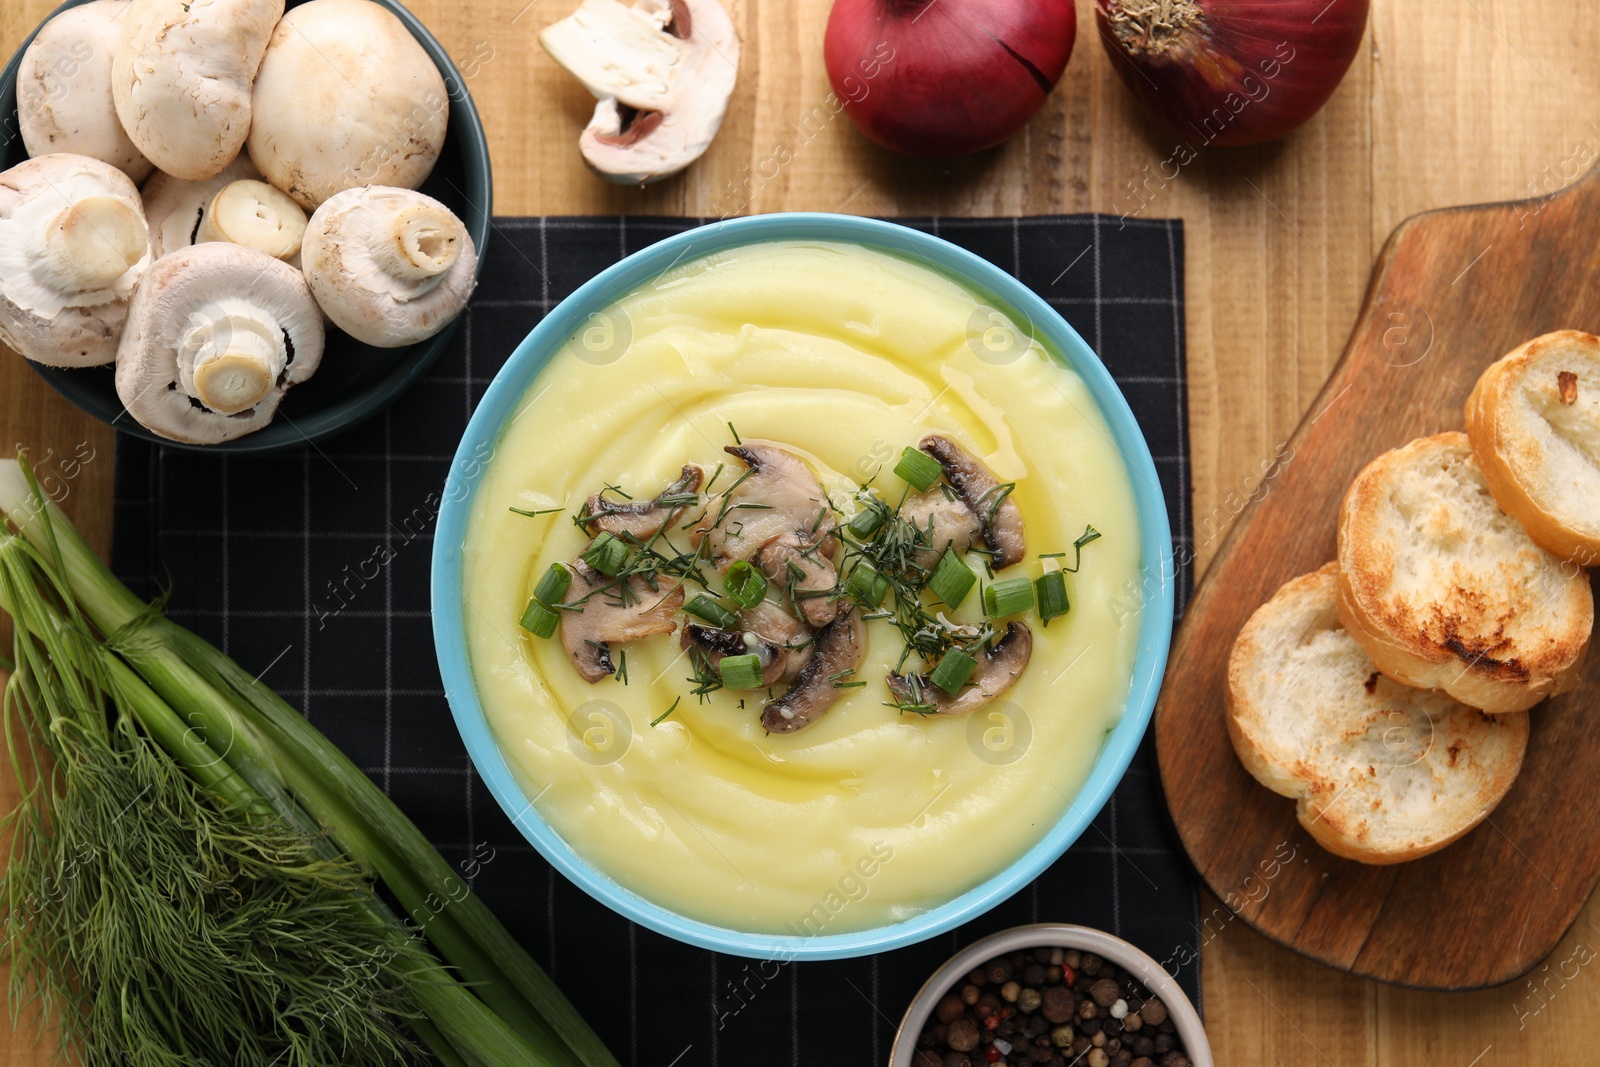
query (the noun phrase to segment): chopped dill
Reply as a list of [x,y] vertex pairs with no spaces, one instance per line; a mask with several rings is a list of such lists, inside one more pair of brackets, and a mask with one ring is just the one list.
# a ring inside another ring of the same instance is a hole
[[508,509],[511,513],[530,518],[544,515],[560,513],[565,509],[559,508],[532,510],[526,510],[514,507]]
[[[1087,525],[1084,533],[1074,542],[1073,547],[1075,551],[1075,562],[1073,568],[1060,568],[1068,573],[1077,573],[1081,565],[1081,554],[1082,548],[1104,536],[1091,525]],[[1059,553],[1060,558],[1064,558],[1065,553]]]
[[681,695],[676,698],[668,709],[650,722],[650,726],[654,727],[672,715],[682,701]]

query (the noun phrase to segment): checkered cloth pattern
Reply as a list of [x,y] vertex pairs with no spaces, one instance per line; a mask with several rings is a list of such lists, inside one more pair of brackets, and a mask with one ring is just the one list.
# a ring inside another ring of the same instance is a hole
[[[640,218],[497,218],[481,284],[453,346],[410,393],[365,425],[297,451],[261,456],[199,454],[122,439],[117,455],[115,570],[148,596],[170,586],[172,617],[215,642],[292,703],[379,782],[452,862],[477,861],[472,886],[552,975],[627,1067],[799,1065],[880,1067],[904,1009],[928,974],[963,945],[1003,927],[1039,921],[1069,921],[1112,931],[1166,963],[1197,999],[1201,933],[1195,882],[1164,815],[1149,738],[1119,789],[1074,847],[1031,886],[978,920],[917,946],[857,960],[811,963],[752,962],[692,948],[645,930],[610,912],[556,873],[522,838],[478,778],[453,725],[436,666],[430,627],[429,574],[436,503],[464,425],[498,368],[533,325],[577,286],[633,251],[697,224],[696,220]],[[1051,303],[1102,357],[1129,400],[1153,451],[1182,561],[1190,527],[1184,347],[1183,232],[1178,222],[1070,216],[1017,219],[907,219],[904,224],[949,239],[1011,272]],[[1177,581],[1180,613],[1190,588],[1185,567]]]

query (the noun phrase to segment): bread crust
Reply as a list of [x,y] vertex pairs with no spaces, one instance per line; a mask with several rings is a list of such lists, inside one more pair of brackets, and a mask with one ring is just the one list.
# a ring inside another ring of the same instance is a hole
[[1464,433],[1452,432],[1415,440],[1372,461],[1354,480],[1341,505],[1338,529],[1338,616],[1384,675],[1410,686],[1443,689],[1458,701],[1490,713],[1516,713],[1576,685],[1593,624],[1594,606],[1586,575],[1535,544],[1520,526],[1496,507]]
[[1231,742],[1246,770],[1271,791],[1297,800],[1297,820],[1324,849],[1345,859],[1379,865],[1409,861],[1444,848],[1479,824],[1510,790],[1520,770],[1529,735],[1528,715],[1487,716],[1436,691],[1410,689],[1383,677],[1337,620],[1338,565],[1334,563],[1288,582],[1250,618],[1234,643],[1228,667],[1226,724]]
[[1594,455],[1587,455],[1540,412],[1559,413],[1560,421],[1600,439],[1600,337],[1570,330],[1548,333],[1525,343],[1492,365],[1482,374],[1465,406],[1466,429],[1477,461],[1499,506],[1518,520],[1537,544],[1565,560],[1587,568],[1600,562],[1600,473]]

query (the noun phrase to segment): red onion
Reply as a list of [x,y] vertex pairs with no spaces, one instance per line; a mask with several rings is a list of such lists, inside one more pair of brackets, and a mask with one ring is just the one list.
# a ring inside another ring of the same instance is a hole
[[1360,47],[1370,7],[1367,0],[1097,0],[1097,23],[1114,68],[1144,106],[1178,134],[1218,145],[1249,145],[1280,137],[1307,121],[1332,95]]
[[846,111],[868,138],[887,148],[914,156],[944,157],[968,154],[999,144],[1021,129],[1042,105],[1063,73],[1074,43],[1076,28],[1074,0],[835,0],[826,31],[825,60],[832,84]]

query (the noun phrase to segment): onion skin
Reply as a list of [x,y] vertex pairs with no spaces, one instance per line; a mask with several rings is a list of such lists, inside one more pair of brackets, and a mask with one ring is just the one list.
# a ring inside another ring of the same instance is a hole
[[836,0],[826,29],[824,55],[832,86],[850,117],[868,138],[887,149],[914,156],[943,158],[973,153],[998,145],[1022,129],[1043,104],[1065,70],[1075,40],[1076,18],[1074,0]]
[[1279,138],[1308,121],[1329,100],[1361,47],[1371,0],[1162,0],[1096,0],[1097,26],[1116,71],[1142,105],[1175,132],[1206,144],[1239,147]]

